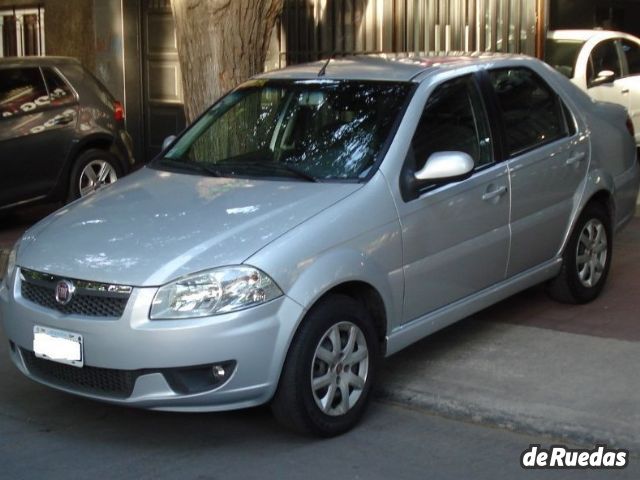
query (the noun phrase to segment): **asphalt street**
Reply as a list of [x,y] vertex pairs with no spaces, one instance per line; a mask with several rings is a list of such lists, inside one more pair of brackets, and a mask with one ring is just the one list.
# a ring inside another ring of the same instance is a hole
[[43,387],[22,377],[9,362],[4,340],[0,348],[0,478],[13,479],[165,479],[355,479],[594,479],[599,478],[640,479],[640,458],[634,456],[625,470],[585,471],[522,470],[519,463],[522,452],[531,444],[551,445],[559,442],[548,438],[523,435],[499,429],[443,418],[390,403],[375,401],[360,426],[350,433],[334,439],[322,440],[300,436],[284,430],[274,421],[267,407],[221,414],[180,414],[145,411],[111,406],[72,396]]

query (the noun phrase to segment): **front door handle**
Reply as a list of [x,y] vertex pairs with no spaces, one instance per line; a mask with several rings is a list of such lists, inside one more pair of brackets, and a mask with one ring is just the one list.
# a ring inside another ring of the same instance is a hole
[[580,152],[580,153],[575,154],[568,158],[565,163],[568,166],[573,165],[581,161],[585,157],[585,153],[584,152]]
[[490,191],[488,191],[482,195],[482,200],[487,201],[501,196],[507,192],[507,188],[506,186],[502,186]]
[[627,94],[631,91],[628,89],[624,89],[620,92],[623,94]]

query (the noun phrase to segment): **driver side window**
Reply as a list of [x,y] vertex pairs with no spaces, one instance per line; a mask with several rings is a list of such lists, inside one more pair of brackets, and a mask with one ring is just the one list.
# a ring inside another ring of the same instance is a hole
[[465,76],[442,84],[433,91],[429,98],[411,143],[411,148],[415,162],[415,171],[420,170],[424,165],[431,154],[444,151],[459,151],[469,154],[474,160],[476,167],[493,163],[493,153],[490,132],[483,103],[478,90],[471,76]]
[[614,78],[617,79],[621,77],[621,66],[616,45],[615,40],[609,40],[599,43],[592,51],[589,60],[587,70],[587,84],[590,85],[593,80],[603,71],[608,70],[614,72]]

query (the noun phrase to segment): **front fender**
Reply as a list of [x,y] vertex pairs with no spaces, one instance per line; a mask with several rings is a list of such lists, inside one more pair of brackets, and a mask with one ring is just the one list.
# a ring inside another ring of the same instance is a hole
[[399,318],[398,315],[401,309],[401,304],[397,304],[395,298],[397,294],[392,285],[402,284],[403,273],[401,268],[394,272],[388,272],[372,258],[368,258],[365,253],[354,249],[345,248],[328,252],[310,260],[288,292],[287,295],[302,306],[306,311],[310,308],[329,291],[339,285],[351,282],[360,282],[368,285],[377,291],[383,300],[385,307],[385,314],[387,319]]
[[287,296],[307,310],[331,289],[349,282],[361,282],[369,285],[377,291],[385,306],[388,332],[392,329],[395,322],[401,318],[402,301],[404,286],[401,227],[392,197],[382,175],[376,175],[359,190],[299,225],[243,261],[260,269],[273,278]]

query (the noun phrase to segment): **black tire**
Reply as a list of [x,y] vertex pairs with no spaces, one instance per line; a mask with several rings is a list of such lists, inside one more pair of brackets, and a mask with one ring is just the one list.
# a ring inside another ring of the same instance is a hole
[[68,202],[81,197],[81,193],[80,184],[81,176],[87,167],[91,164],[95,165],[99,162],[105,162],[113,169],[114,175],[110,175],[109,181],[104,183],[110,183],[116,179],[121,177],[123,173],[120,163],[117,158],[110,152],[106,150],[94,148],[95,149],[89,149],[81,153],[76,160],[71,170],[68,197]]
[[[273,414],[280,423],[291,429],[301,433],[309,433],[324,437],[331,437],[346,432],[355,426],[362,416],[368,403],[379,360],[379,343],[372,323],[363,305],[348,296],[335,294],[322,300],[308,312],[290,346],[277,390],[271,404]],[[340,332],[341,354],[333,366],[315,355],[320,347],[333,346],[330,335],[334,328]],[[351,333],[357,331],[350,326],[355,326],[359,331],[353,338],[359,338],[357,346],[350,355],[341,355],[348,351],[344,346]],[[312,389],[312,379],[331,377],[335,379],[330,386]],[[363,344],[368,354],[367,366],[362,362],[355,364],[356,358],[364,354]],[[364,385],[360,388],[354,387],[349,383],[356,375]],[[321,396],[327,400],[324,412],[318,402],[322,403]],[[334,397],[329,392],[329,388],[336,388]],[[350,393],[343,397],[343,387]],[[352,365],[349,359],[355,360]]]
[[[565,303],[580,304],[587,303],[598,297],[606,282],[612,259],[612,235],[611,220],[606,208],[601,203],[591,202],[585,208],[581,214],[573,230],[563,255],[562,269],[557,277],[549,282],[547,286],[547,292],[553,299]],[[584,239],[588,239],[590,235],[587,229],[596,233],[599,226],[603,226],[601,232],[605,234],[606,248],[599,241],[597,245],[586,248],[589,242],[581,241],[581,236],[585,233]],[[598,257],[596,263],[603,268],[594,268],[586,264],[584,259],[578,261],[578,255],[588,258]],[[600,253],[591,253],[598,252],[604,253],[604,262]],[[580,272],[584,272],[582,280]]]

